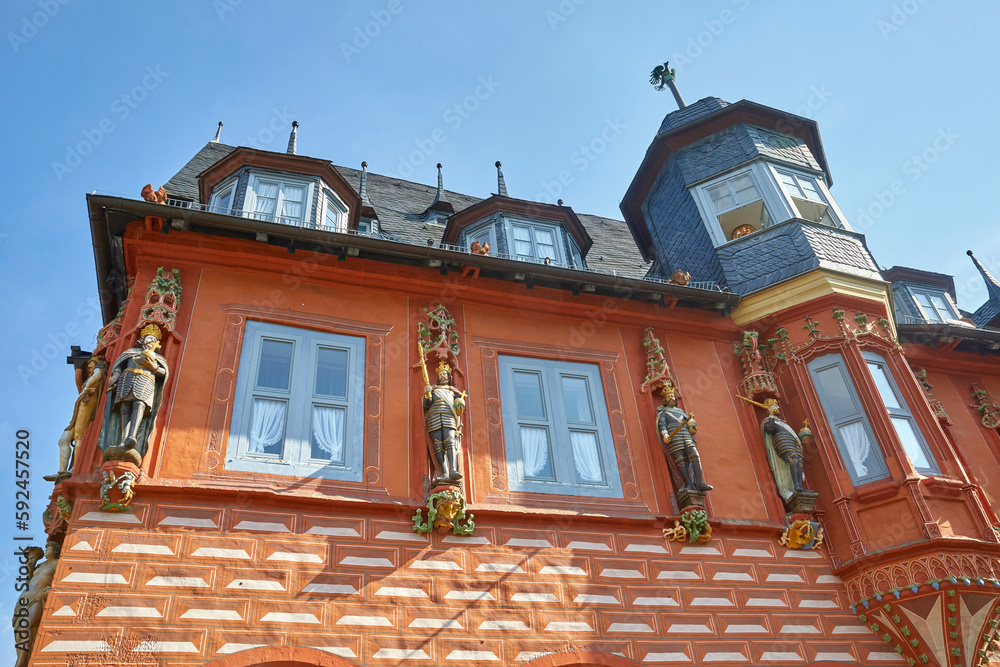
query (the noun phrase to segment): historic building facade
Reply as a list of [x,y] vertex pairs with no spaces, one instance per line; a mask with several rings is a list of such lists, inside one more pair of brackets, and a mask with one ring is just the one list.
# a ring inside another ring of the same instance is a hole
[[440,168],[437,189],[299,155],[295,127],[285,154],[210,142],[161,189],[146,188],[137,200],[89,194],[88,208],[106,322],[94,351],[74,355],[81,395],[60,445],[64,454],[46,518],[49,553],[31,552],[36,575],[14,621],[24,640],[20,664],[293,665],[856,664],[974,666],[989,662],[1000,606],[1000,561],[995,504],[1000,496],[1000,362],[1000,287],[980,264],[992,299],[970,316],[957,308],[951,278],[903,267],[882,272],[830,193],[832,178],[815,122],[755,103],[704,99],[667,115],[623,199],[623,222],[510,196],[498,161],[497,193],[482,199],[444,190]]

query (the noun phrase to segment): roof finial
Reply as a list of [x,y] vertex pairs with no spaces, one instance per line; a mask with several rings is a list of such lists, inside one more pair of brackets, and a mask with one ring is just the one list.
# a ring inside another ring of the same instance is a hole
[[669,69],[669,63],[665,62],[662,66],[658,66],[653,69],[650,76],[650,82],[659,91],[665,87],[669,87],[679,108],[683,109],[686,105],[677,88],[675,83],[676,75],[676,69]]
[[286,153],[294,155],[297,154],[297,129],[299,125],[298,121],[293,121],[292,128],[287,148]]
[[378,215],[369,197],[367,185],[368,174],[367,169],[368,165],[367,161],[363,161],[362,164],[361,180],[359,188],[359,193],[361,201],[361,206],[360,217],[378,221]]
[[363,206],[372,207],[368,194],[367,187],[367,171],[368,163],[364,160],[361,165],[362,167],[361,179],[359,192]]
[[974,255],[972,250],[968,250],[967,255],[971,258],[985,280],[988,291],[989,297],[991,300],[1000,299],[1000,284],[979,261]]
[[223,122],[219,120],[216,134],[214,138],[211,142],[214,143],[220,143],[221,131],[223,126]]
[[454,206],[449,202],[443,187],[443,167],[441,163],[437,163],[438,177],[437,189],[434,199],[425,211],[424,216],[429,219],[433,216],[440,221],[440,214],[449,214],[454,213]]
[[498,174],[498,193],[500,196],[507,197],[508,195],[507,188],[505,182],[503,173],[501,167],[501,163],[498,159],[495,164]]

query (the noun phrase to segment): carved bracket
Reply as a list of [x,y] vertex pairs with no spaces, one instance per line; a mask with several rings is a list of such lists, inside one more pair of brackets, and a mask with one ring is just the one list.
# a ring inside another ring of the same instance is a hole
[[413,530],[419,534],[424,534],[436,529],[443,532],[450,530],[457,535],[471,535],[475,529],[474,514],[466,514],[466,502],[464,496],[458,491],[449,489],[441,492],[431,494],[428,499],[426,505],[428,513],[426,522],[423,520],[422,509],[418,509],[412,519],[414,523]]
[[663,537],[669,541],[686,541],[690,543],[710,541],[712,534],[712,528],[708,521],[707,512],[702,509],[695,509],[684,513],[679,521],[675,520],[673,528],[663,528]]

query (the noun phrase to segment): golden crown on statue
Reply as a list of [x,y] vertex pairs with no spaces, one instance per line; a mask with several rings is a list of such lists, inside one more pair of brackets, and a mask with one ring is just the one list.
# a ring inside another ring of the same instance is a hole
[[445,361],[441,361],[437,368],[437,373],[446,372],[451,373],[451,366]]
[[147,336],[153,336],[160,342],[162,335],[160,328],[155,324],[149,324],[141,330],[140,335],[140,339],[144,338]]

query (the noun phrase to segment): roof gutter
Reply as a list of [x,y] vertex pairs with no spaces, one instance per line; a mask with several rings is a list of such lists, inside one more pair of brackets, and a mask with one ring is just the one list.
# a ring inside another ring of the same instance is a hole
[[[919,344],[929,344],[942,337],[951,340],[955,339],[988,343],[991,349],[1000,349],[1000,330],[993,330],[978,328],[965,327],[947,324],[900,324],[897,327],[900,337],[906,336]],[[925,341],[920,339],[926,337]]]
[[[100,289],[114,265],[108,242],[109,234],[106,212],[115,211],[137,216],[157,216],[167,220],[178,219],[214,228],[238,232],[260,232],[272,237],[319,245],[321,251],[337,254],[342,248],[353,248],[383,255],[430,260],[457,266],[469,265],[504,274],[516,274],[524,277],[524,282],[539,283],[563,282],[611,289],[618,298],[629,298],[635,293],[666,298],[701,302],[726,313],[740,304],[741,296],[731,293],[684,286],[631,277],[520,261],[429,246],[425,247],[369,236],[299,227],[119,197],[92,194],[87,196],[99,283]],[[102,311],[106,324],[117,312],[109,313],[102,299]],[[104,240],[102,245],[97,244],[99,238]]]

